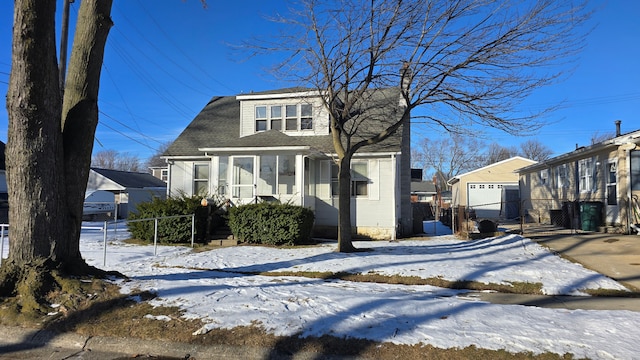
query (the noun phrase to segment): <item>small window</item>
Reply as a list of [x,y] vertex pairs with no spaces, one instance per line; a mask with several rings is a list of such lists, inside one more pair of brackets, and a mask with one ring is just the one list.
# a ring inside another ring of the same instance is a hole
[[301,130],[312,130],[313,128],[312,110],[312,106],[309,104],[305,104],[301,105]]
[[297,105],[286,105],[286,115],[285,126],[286,126],[285,130],[297,130],[298,126],[297,127],[298,122]]
[[266,106],[257,106],[255,109],[256,131],[263,131],[267,130],[267,110]]
[[[351,165],[351,184],[350,188],[351,196],[360,197],[366,197],[368,194],[368,185],[369,181],[368,174],[368,162],[353,162]],[[332,196],[339,196],[339,187],[338,176],[339,168],[337,164],[331,164],[331,190]]]
[[206,196],[209,192],[209,164],[195,164],[194,167],[193,179],[194,183],[193,192],[194,195]]
[[494,185],[493,184],[489,184],[491,185],[488,185],[489,190],[490,189],[494,189]]
[[540,171],[539,175],[541,184],[546,185],[548,184],[549,172],[549,170],[548,169],[544,169]]
[[280,106],[272,106],[271,109],[271,118],[270,116],[271,124],[271,129],[281,131],[282,129],[282,107]]
[[580,182],[579,187],[581,192],[593,191],[595,187],[594,176],[595,168],[594,163],[592,157],[587,159],[582,159],[578,161],[579,177]]
[[473,184],[469,186],[471,190],[472,189],[475,189],[477,187],[475,186],[477,185]]
[[368,195],[368,166],[367,162],[355,162],[351,164],[351,176],[352,184],[351,195],[356,197]]
[[567,165],[565,164],[561,164],[563,165],[560,165],[555,168],[557,187],[560,188],[568,188],[569,186],[569,180],[568,176]]
[[479,189],[485,189],[485,185],[484,184],[480,184],[479,187]]
[[168,169],[162,169],[161,171],[161,175],[160,179],[166,182],[168,181]]

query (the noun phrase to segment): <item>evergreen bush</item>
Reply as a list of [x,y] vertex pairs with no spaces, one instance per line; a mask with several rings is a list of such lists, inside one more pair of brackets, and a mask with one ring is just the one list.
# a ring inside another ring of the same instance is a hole
[[250,243],[274,245],[296,245],[310,242],[314,218],[313,212],[309,209],[299,206],[268,202],[252,204],[231,208],[229,214],[229,228],[238,241]]
[[[182,195],[178,197],[172,197],[165,199],[155,198],[151,201],[138,204],[136,208],[137,212],[130,213],[129,220],[146,219],[151,219],[159,217],[196,214],[195,221],[196,239],[203,239],[207,230],[207,225],[211,220],[207,218],[211,214],[218,208],[220,204],[212,204],[209,200],[209,206],[205,207],[201,205],[202,197]],[[158,219],[158,241],[164,243],[183,243],[191,241],[192,223],[191,217],[178,217],[180,218]],[[146,241],[153,241],[154,235],[154,220],[145,220],[147,221],[130,222],[128,226],[133,238]]]

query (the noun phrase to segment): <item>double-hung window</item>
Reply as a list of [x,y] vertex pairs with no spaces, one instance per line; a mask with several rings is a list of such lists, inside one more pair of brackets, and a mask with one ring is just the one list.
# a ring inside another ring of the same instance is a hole
[[286,105],[263,105],[255,107],[255,132],[270,130],[290,131],[313,130],[313,106],[310,104],[290,104]]
[[[351,176],[350,193],[352,197],[364,197],[368,196],[368,186],[369,182],[368,169],[368,163],[363,161],[359,162],[351,162]],[[331,188],[332,196],[338,196],[339,192],[339,182],[338,177],[339,167],[335,164],[331,164]]]
[[300,124],[300,129],[303,130],[312,130],[313,128],[312,106],[309,104],[301,104],[300,107],[301,117]]
[[193,195],[205,196],[209,194],[209,164],[195,164],[193,172]]
[[595,171],[594,162],[592,158],[588,158],[579,160],[578,164],[579,178],[580,182],[579,184],[579,188],[581,192],[586,192],[593,191],[595,183],[594,175]]
[[257,106],[255,109],[255,124],[256,132],[260,131],[264,131],[267,130],[267,107],[265,106]]
[[557,188],[568,188],[569,184],[568,172],[567,165],[565,164],[561,164],[563,165],[560,165],[555,168],[556,182]]
[[271,120],[270,126],[271,130],[276,130],[281,131],[282,129],[282,106],[277,105],[279,106],[271,106],[270,109],[270,122]]
[[548,185],[549,171],[548,169],[544,169],[539,172],[540,177],[540,183],[544,185]]

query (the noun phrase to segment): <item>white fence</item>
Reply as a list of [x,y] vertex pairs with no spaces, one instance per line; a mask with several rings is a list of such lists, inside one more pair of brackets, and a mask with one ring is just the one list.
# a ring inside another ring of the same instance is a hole
[[[158,234],[158,224],[159,220],[172,218],[191,217],[191,247],[194,247],[195,235],[195,214],[185,215],[168,216],[133,220],[115,221],[104,221],[103,226],[82,226],[82,229],[87,230],[98,230],[103,232],[103,266],[106,266],[107,254],[107,235],[109,230],[109,226],[113,227],[114,237],[117,237],[118,225],[120,223],[125,223],[149,221],[154,221],[154,256],[157,256]],[[8,230],[10,224],[0,224],[0,264],[2,263],[4,252],[4,243],[5,235],[9,241]]]

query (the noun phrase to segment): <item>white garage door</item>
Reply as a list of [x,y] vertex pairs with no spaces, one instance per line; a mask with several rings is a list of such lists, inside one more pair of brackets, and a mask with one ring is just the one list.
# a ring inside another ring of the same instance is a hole
[[475,210],[477,218],[497,218],[500,216],[502,191],[503,184],[489,183],[467,183],[468,207]]

